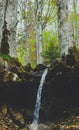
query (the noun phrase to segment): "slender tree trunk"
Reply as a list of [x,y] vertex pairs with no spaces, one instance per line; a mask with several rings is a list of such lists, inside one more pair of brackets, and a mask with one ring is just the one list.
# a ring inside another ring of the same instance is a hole
[[74,43],[78,44],[77,43],[77,31],[78,33],[77,28],[77,1],[75,0],[73,0],[73,8],[75,17],[75,21],[73,23],[74,35]]
[[78,15],[79,17],[79,0],[76,0],[76,4],[77,6],[76,10],[77,14],[77,44],[79,48],[79,22],[78,17],[79,19]]
[[[25,61],[26,59],[26,64],[30,63],[30,54],[29,51],[30,49],[29,46],[30,48],[29,43],[29,39],[28,41],[30,33],[30,29],[32,25],[31,26],[32,22],[32,19],[30,19],[34,16],[30,13],[32,13],[32,8],[31,3],[32,5],[31,0],[28,1],[24,0],[22,1],[21,2],[22,9],[21,10],[24,26],[24,31],[25,37],[24,35],[25,39],[24,38],[26,45],[26,57]],[[24,14],[23,15],[23,13],[24,13]]]
[[74,27],[75,33],[75,35],[74,33],[75,37],[75,42],[78,46],[78,38],[79,40],[78,36],[79,38],[78,33],[79,30],[78,29],[78,24],[77,13],[77,9],[78,1],[77,0],[73,0],[73,5],[75,16],[75,24],[74,22],[75,28]]
[[25,35],[26,47],[26,62],[27,64],[30,63],[29,54],[29,47],[28,38],[28,34],[29,36],[27,29],[27,22],[25,21],[24,20],[25,24]]
[[58,22],[58,35],[61,52],[61,55],[69,53],[68,52],[68,48],[72,46],[73,46],[73,39],[71,30],[69,26],[68,19],[68,0],[57,0],[57,8]]
[[35,6],[37,7],[36,10],[36,43],[37,57],[37,64],[39,64],[43,63],[42,52],[42,0],[36,0]]

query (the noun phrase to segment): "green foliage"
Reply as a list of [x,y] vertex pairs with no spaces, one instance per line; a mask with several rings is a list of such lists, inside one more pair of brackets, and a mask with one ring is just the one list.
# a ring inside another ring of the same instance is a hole
[[26,56],[25,52],[26,53],[25,47],[24,49],[22,45],[22,47],[18,47],[17,49],[17,53],[19,61],[22,65],[26,65],[25,54]]
[[58,44],[58,37],[57,30],[53,31],[48,30],[50,31],[45,31],[43,34],[43,54],[42,54],[44,58],[44,62],[45,64],[49,64],[49,65],[53,66],[53,64],[55,60],[55,59],[60,57],[60,50]]
[[25,10],[22,10],[22,18],[25,19],[26,18],[26,14]]
[[[58,37],[57,30],[54,31],[51,30],[43,32],[43,44],[46,49],[46,45],[48,48],[48,43],[49,45],[51,41],[52,42],[56,45],[58,44]],[[53,42],[52,40],[53,38]]]
[[24,36],[20,38],[17,43],[17,56],[19,61],[22,65],[26,65],[25,54],[26,56],[26,46]]
[[55,44],[54,41],[50,41],[50,43],[49,43],[47,48],[46,49],[43,53],[44,61],[45,64],[51,64],[49,65],[53,66],[53,64],[56,59],[60,57],[60,53],[58,45]]
[[[17,55],[20,63],[24,66],[27,64],[26,59],[26,42],[24,37],[20,39],[17,44],[18,45],[17,50]],[[28,38],[29,48],[29,57],[30,63],[32,67],[35,67],[36,61],[36,50],[35,39],[33,35],[33,34],[32,32],[32,37],[30,36],[29,40]]]
[[6,61],[10,61],[11,59],[11,57],[9,55],[0,53],[0,57],[4,60]]
[[29,59],[30,57],[30,62],[32,67],[34,68],[36,65],[36,43],[35,39],[36,41],[35,36],[33,33],[33,31],[31,35],[31,36],[28,42],[29,42],[29,46],[30,48],[29,49],[30,55]]

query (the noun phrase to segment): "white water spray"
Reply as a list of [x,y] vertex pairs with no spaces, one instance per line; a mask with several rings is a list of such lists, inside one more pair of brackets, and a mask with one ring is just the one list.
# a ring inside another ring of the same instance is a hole
[[45,79],[46,76],[48,71],[48,68],[46,68],[43,73],[41,78],[40,83],[38,89],[36,103],[35,105],[34,116],[33,122],[30,126],[30,130],[37,130],[38,126],[39,114],[40,107],[41,103],[41,98],[42,90]]

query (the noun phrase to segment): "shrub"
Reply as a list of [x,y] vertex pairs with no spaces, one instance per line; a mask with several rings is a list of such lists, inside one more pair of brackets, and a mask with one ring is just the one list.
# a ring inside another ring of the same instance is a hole
[[44,59],[44,63],[48,65],[48,64],[52,66],[55,60],[59,58],[60,56],[60,51],[58,45],[54,44],[54,42],[53,41],[49,43],[47,49],[44,50],[43,55]]
[[9,55],[0,53],[0,57],[4,60],[9,61],[11,60],[11,57]]

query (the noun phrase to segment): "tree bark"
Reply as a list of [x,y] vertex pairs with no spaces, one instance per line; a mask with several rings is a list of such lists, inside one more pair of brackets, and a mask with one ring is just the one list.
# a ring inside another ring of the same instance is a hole
[[0,27],[2,31],[0,35],[1,39],[1,49],[2,53],[8,54],[13,57],[16,57],[16,32],[17,18],[18,1],[19,0],[5,0],[7,1],[3,0],[1,4],[0,2],[0,7],[2,7],[2,13],[1,18],[2,22]]
[[2,30],[4,22],[4,18],[3,20],[4,14],[4,7],[3,9],[4,5],[3,3],[5,2],[2,0],[0,0],[0,47],[1,49],[1,44],[2,34]]
[[30,63],[29,54],[29,44],[28,40],[29,34],[27,30],[27,21],[25,24],[25,30],[26,28],[25,35],[26,47],[26,62],[27,64]]
[[61,1],[63,0],[58,0],[57,3],[57,9],[58,23],[58,36],[59,42],[61,53],[61,55],[69,53],[68,52],[69,47],[73,46],[73,41],[72,32],[69,26],[68,19],[68,0],[65,0]]
[[37,58],[37,64],[39,64],[43,63],[42,52],[42,0],[36,0],[35,5],[37,7],[36,10],[36,44]]
[[78,27],[78,22],[77,15],[78,11],[77,13],[78,1],[77,0],[73,0],[73,7],[75,15],[75,19],[74,28],[74,38],[75,36],[74,40],[75,44],[76,44],[78,45],[78,41],[79,37],[78,39],[79,35],[78,37],[78,30],[79,32]]
[[9,52],[10,56],[15,57],[16,57],[16,33],[17,19],[17,14],[18,10],[17,12],[18,6],[18,0],[9,0],[8,2],[8,6],[6,14],[6,17],[7,27],[10,32],[10,34],[8,38],[9,46]]

